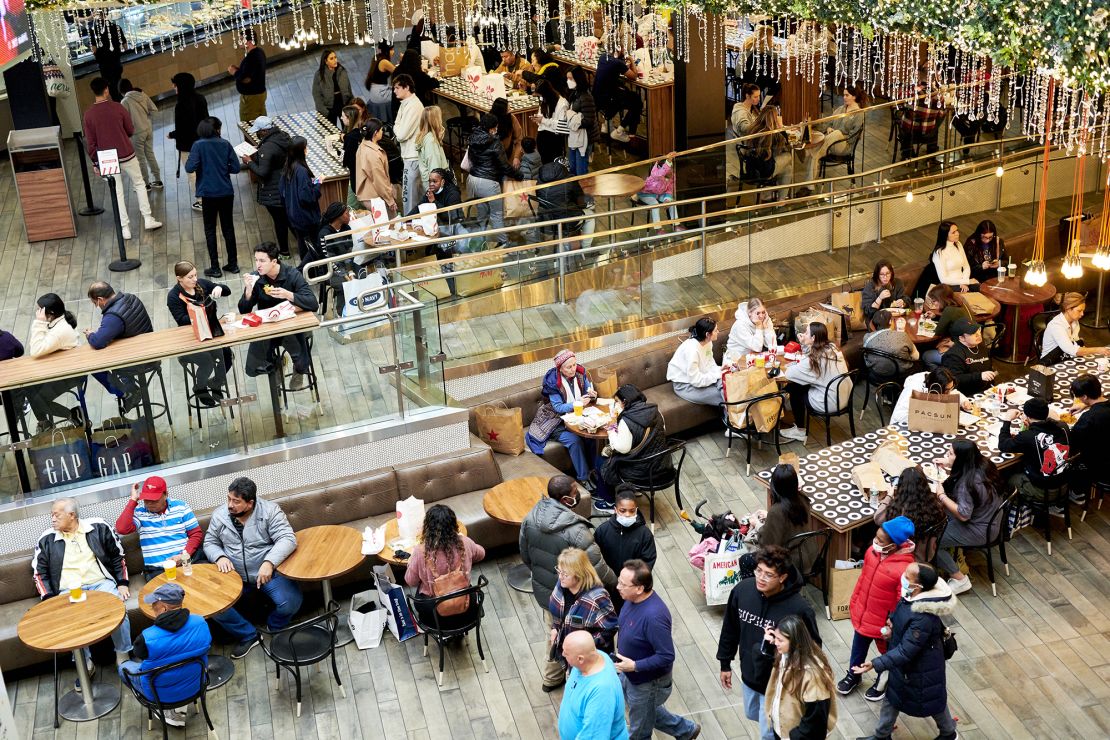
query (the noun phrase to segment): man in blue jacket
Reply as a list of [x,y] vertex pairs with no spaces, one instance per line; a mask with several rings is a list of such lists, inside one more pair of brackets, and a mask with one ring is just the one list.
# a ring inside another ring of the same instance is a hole
[[[102,312],[100,326],[95,330],[84,330],[89,346],[96,350],[104,349],[117,339],[130,338],[140,334],[153,332],[152,322],[142,301],[134,294],[116,293],[111,285],[102,281],[95,281],[88,287],[87,295],[91,303]],[[108,391],[122,400],[122,411],[127,412],[139,404],[140,395],[135,375],[157,365],[156,362],[115,371],[102,371],[92,374]]]
[[[121,679],[128,684],[137,687],[144,696],[164,704],[186,701],[198,693],[201,676],[200,666],[195,663],[165,671],[154,678],[135,674],[197,657],[206,665],[212,640],[208,625],[203,618],[191,614],[183,605],[185,594],[183,587],[174,583],[166,583],[144,597],[144,601],[152,606],[155,616],[154,624],[144,630],[134,643],[133,655],[140,660],[125,661],[119,668]],[[182,711],[164,714],[166,724],[183,728],[185,723]]]

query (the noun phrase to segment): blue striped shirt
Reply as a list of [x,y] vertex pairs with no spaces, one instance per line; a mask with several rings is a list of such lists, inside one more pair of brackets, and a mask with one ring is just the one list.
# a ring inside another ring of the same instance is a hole
[[184,501],[168,499],[166,510],[160,514],[152,514],[141,504],[134,509],[134,522],[137,529],[145,567],[159,567],[166,560],[181,553],[186,547],[189,531],[200,526],[190,507]]

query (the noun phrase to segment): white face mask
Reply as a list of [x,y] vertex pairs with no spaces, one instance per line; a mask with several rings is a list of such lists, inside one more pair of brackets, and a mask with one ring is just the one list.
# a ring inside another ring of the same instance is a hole
[[634,515],[629,517],[617,515],[616,519],[619,524],[624,527],[629,527],[635,524],[638,517]]
[[576,82],[572,79],[568,78],[567,85],[568,89],[572,90],[576,89]]

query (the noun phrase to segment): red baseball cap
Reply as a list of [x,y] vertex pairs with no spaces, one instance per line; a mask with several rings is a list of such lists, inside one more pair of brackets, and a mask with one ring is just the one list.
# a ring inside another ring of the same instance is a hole
[[163,478],[156,476],[151,476],[146,479],[142,486],[139,499],[147,501],[152,501],[160,499],[167,492],[167,484]]

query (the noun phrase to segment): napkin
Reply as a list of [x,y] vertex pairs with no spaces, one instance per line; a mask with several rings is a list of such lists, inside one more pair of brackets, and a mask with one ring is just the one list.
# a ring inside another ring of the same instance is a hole
[[980,417],[965,411],[961,410],[959,416],[959,423],[960,427],[973,425],[979,423]]
[[1019,387],[1007,396],[1007,401],[1011,404],[1016,405],[1020,405],[1030,398],[1028,393],[1025,388]]
[[363,543],[361,551],[363,555],[375,555],[381,552],[385,546],[385,533],[386,525],[383,524],[376,529],[366,525],[363,534]]
[[241,157],[250,157],[257,152],[257,148],[245,141],[233,147],[234,151]]

